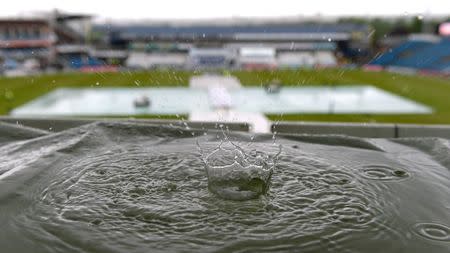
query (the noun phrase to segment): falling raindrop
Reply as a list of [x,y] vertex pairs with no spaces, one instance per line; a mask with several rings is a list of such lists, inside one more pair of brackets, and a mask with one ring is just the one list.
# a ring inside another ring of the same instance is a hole
[[274,131],[272,137],[273,142],[274,146],[276,143],[276,137],[277,133],[278,132]]

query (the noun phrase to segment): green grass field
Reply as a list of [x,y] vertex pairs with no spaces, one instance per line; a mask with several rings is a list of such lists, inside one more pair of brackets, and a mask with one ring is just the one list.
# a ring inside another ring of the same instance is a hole
[[[237,76],[244,86],[261,86],[274,79],[278,79],[285,85],[299,86],[304,85],[351,85],[368,84],[427,105],[433,108],[434,113],[427,115],[372,115],[350,114],[346,115],[338,114],[329,115],[323,114],[268,115],[272,120],[323,121],[354,122],[381,122],[435,124],[450,124],[450,80],[436,77],[411,76],[382,72],[365,72],[358,70],[324,69],[322,70],[292,70],[247,72],[243,71],[229,72],[229,74]],[[10,110],[59,87],[109,87],[126,86],[130,87],[187,86],[190,76],[200,73],[180,71],[152,71],[148,72],[93,73],[89,74],[76,73],[14,78],[0,78],[0,115],[7,115]]]

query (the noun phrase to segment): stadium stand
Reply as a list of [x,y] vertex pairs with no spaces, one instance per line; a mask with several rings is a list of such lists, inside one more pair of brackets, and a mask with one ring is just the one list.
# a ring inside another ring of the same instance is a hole
[[398,57],[403,57],[413,53],[417,50],[418,50],[430,44],[430,42],[424,41],[408,41],[395,48],[391,49],[388,50],[388,51],[374,59],[370,64],[386,66],[389,65],[395,65],[395,62],[400,58]]
[[[211,48],[215,49],[226,48],[238,50],[242,48],[267,47],[275,48],[276,54],[287,51],[292,52],[308,51],[313,53],[319,51],[338,51],[345,56],[348,52],[354,58],[362,57],[368,50],[370,46],[369,34],[370,26],[359,24],[352,24],[312,23],[272,21],[263,21],[256,23],[237,22],[233,24],[212,21],[187,24],[172,23],[150,24],[130,24],[118,25],[111,24],[94,26],[94,31],[109,37],[110,48],[125,49],[130,49],[134,51],[167,52],[187,53],[193,49]],[[206,55],[202,58],[208,62],[217,60],[216,66],[225,61],[223,57],[207,59]]]
[[400,68],[418,70],[424,72],[448,72],[450,69],[450,38],[441,38],[435,41],[431,41],[409,40],[395,48],[389,50],[370,62],[369,65],[379,66],[387,68]]

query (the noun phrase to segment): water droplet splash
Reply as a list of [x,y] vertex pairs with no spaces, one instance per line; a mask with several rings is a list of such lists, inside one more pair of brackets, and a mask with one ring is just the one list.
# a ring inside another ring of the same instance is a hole
[[278,157],[281,152],[281,146],[276,154],[272,156],[265,153],[253,150],[247,154],[242,148],[230,141],[226,143],[229,147],[225,147],[224,141],[215,149],[210,153],[205,156],[199,144],[197,143],[200,150],[205,167],[208,179],[208,188],[220,198],[232,200],[245,200],[257,198],[268,191],[272,174],[276,166],[276,162]]

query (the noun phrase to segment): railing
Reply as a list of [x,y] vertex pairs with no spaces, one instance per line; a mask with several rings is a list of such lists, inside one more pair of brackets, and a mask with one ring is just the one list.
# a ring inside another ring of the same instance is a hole
[[[437,137],[450,139],[450,125],[428,125],[406,124],[388,124],[344,123],[312,122],[277,122],[272,125],[272,131],[280,135],[289,134],[334,135],[343,135],[367,138],[395,138],[418,137]],[[184,122],[177,120],[132,119],[118,119],[82,118],[78,119],[64,118],[20,118],[5,116],[0,116],[0,122],[19,124],[30,127],[58,132],[71,128],[99,121],[115,121],[136,122],[144,124],[172,126],[186,128],[185,122],[191,129],[209,129],[216,130],[227,129],[231,131],[238,131],[249,132],[249,124],[244,122],[243,123],[200,122],[190,121]]]

